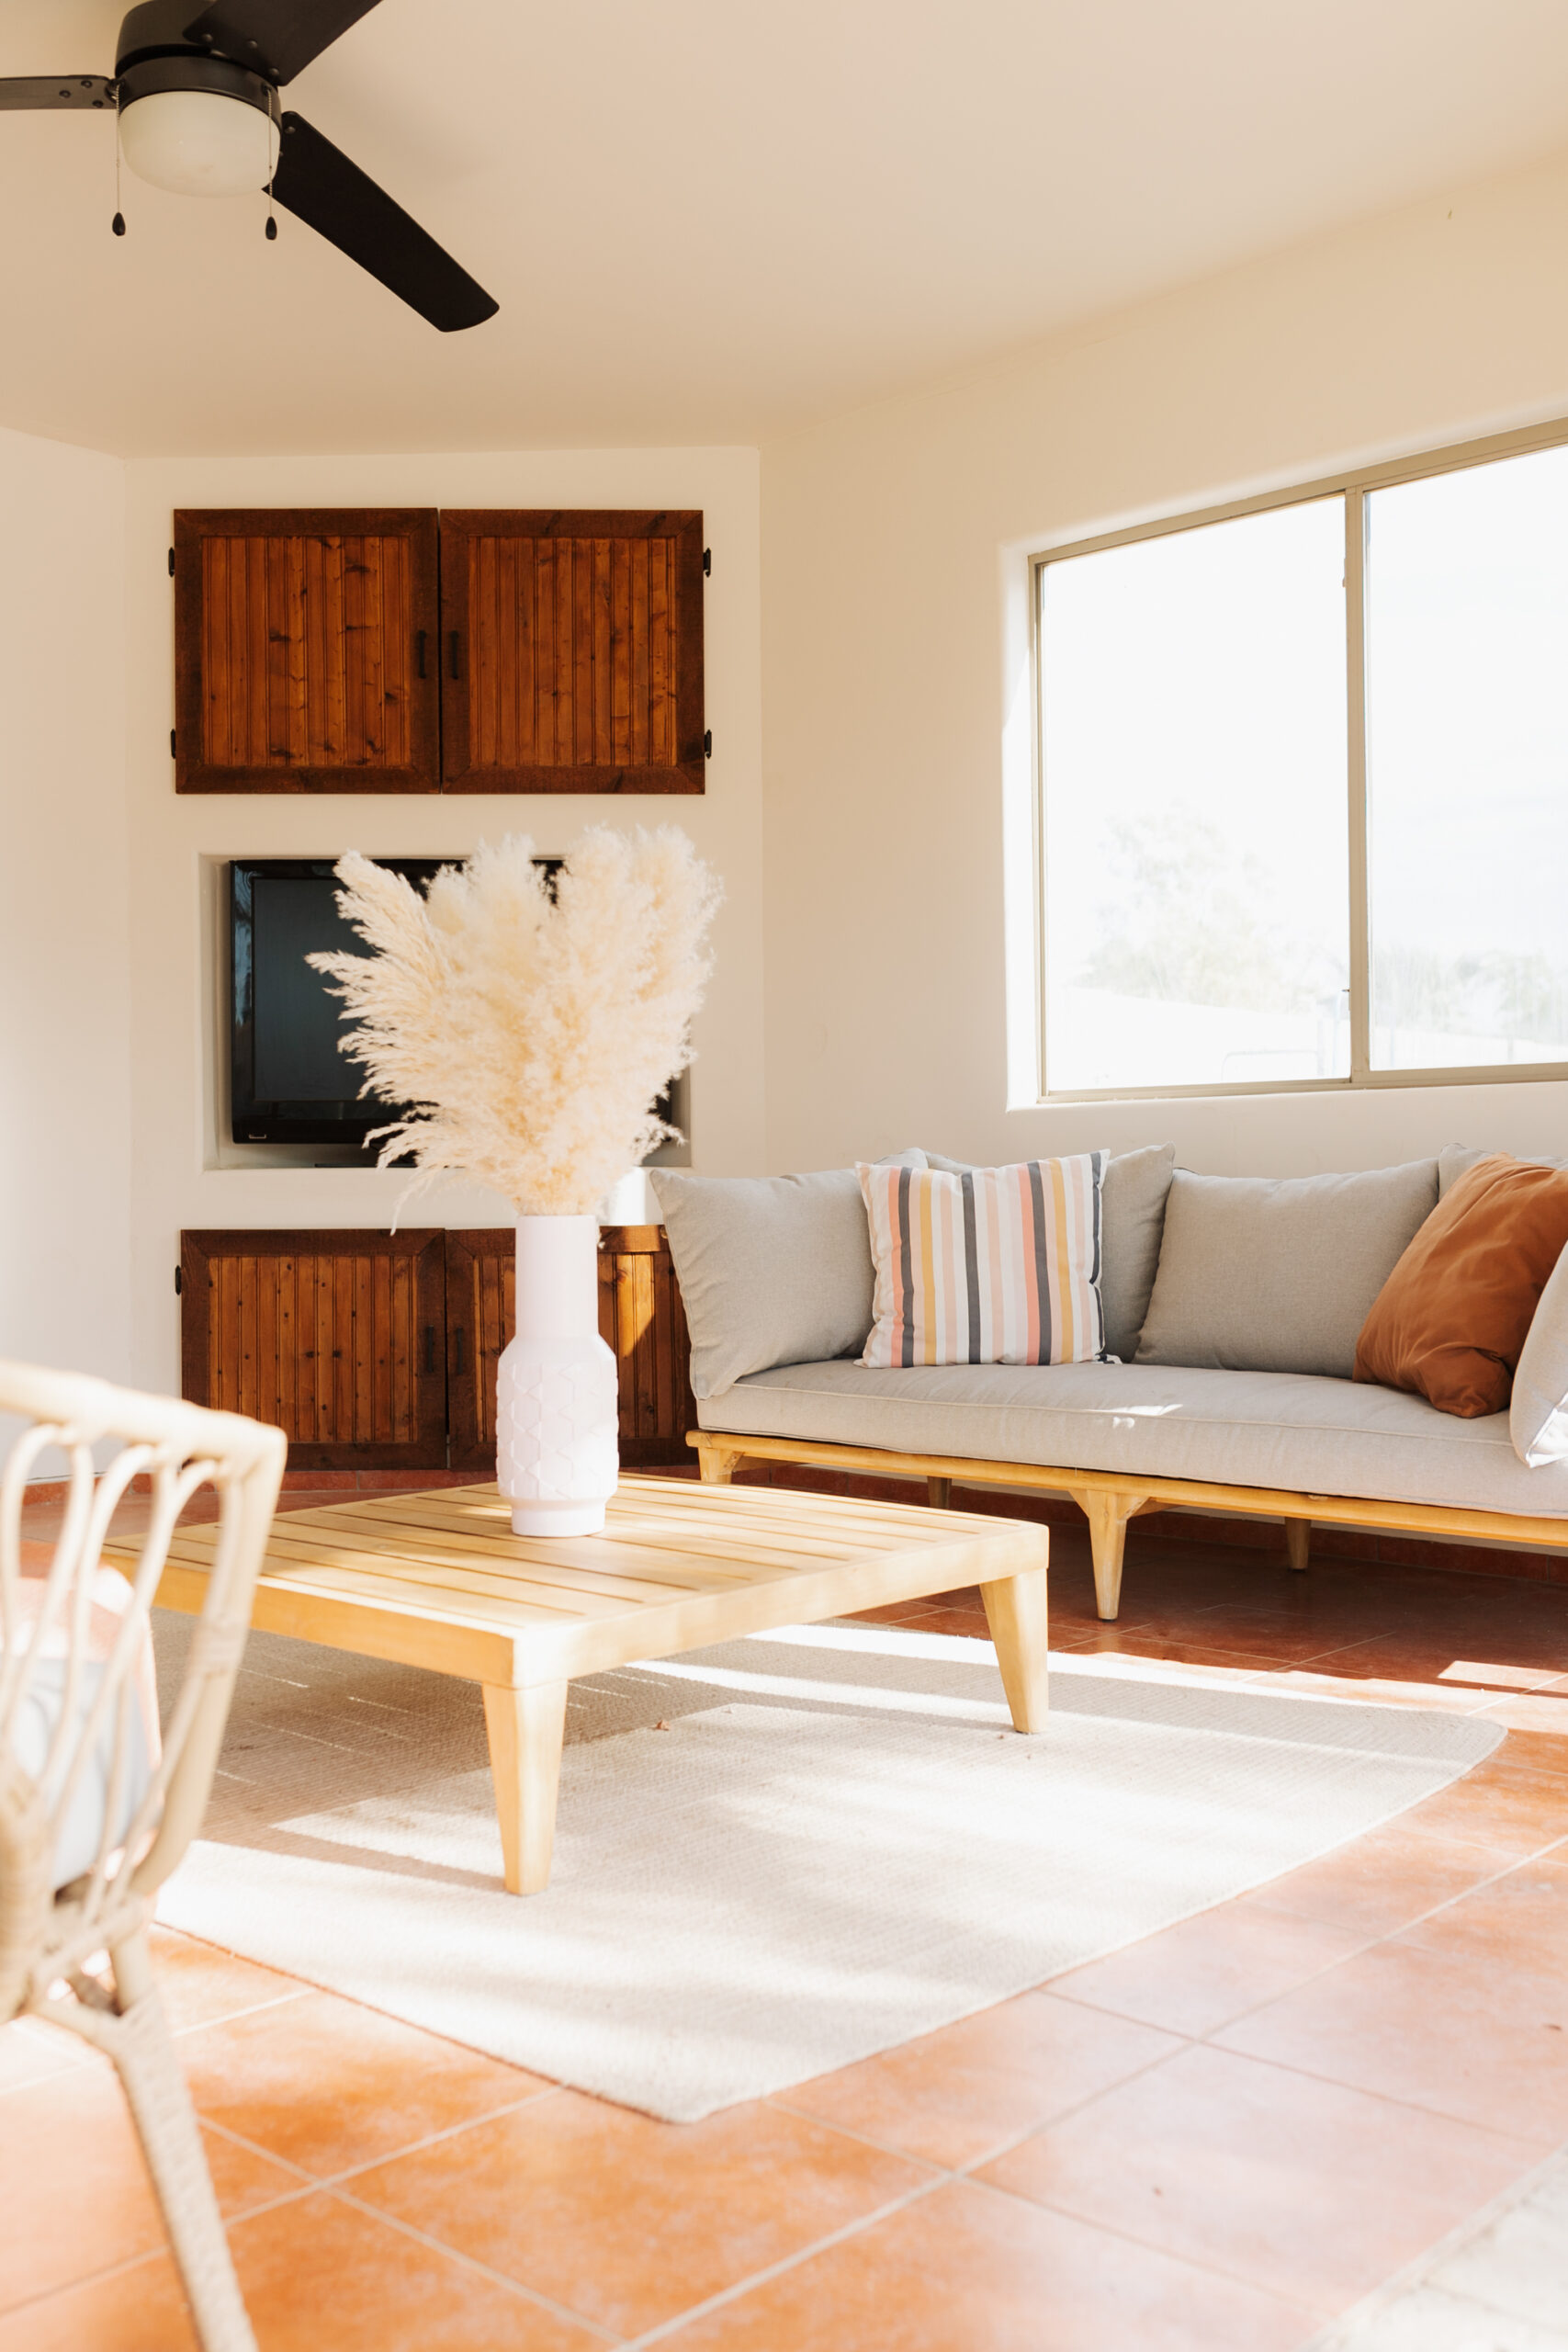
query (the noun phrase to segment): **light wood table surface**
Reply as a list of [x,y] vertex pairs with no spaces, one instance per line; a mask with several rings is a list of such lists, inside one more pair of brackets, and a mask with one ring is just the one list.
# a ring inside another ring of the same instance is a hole
[[[623,1476],[601,1537],[519,1539],[495,1485],[384,1495],[275,1518],[252,1611],[254,1627],[476,1680],[482,1686],[508,1891],[536,1893],[548,1883],[569,1679],[791,1623],[808,1623],[978,1583],[1014,1724],[1021,1732],[1043,1727],[1047,1700],[1046,1530],[1034,1523],[776,1489]],[[186,1612],[201,1609],[216,1531],[197,1525],[175,1531],[156,1600]],[[130,1538],[105,1555],[129,1566],[137,1548]]]

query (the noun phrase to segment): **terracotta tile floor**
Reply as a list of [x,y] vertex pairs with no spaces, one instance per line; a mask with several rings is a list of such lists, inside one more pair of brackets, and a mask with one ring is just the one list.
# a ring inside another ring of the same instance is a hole
[[[581,2352],[609,2343],[706,2352],[1291,2352],[1529,2176],[1568,2137],[1568,1587],[1331,1557],[1295,1577],[1277,1555],[1132,1532],[1122,1621],[1098,1624],[1082,1538],[1054,1531],[1055,1643],[1217,1682],[1339,1690],[1479,1713],[1510,1726],[1503,1746],[1462,1781],[1379,1831],[1247,1896],[894,2052],[694,2126],[665,2126],[557,2086],[183,1937],[159,1932],[161,1969],[262,2352]],[[43,2025],[0,2030],[0,2352],[179,2352],[193,2342],[117,2086],[100,2062]],[[889,1614],[963,1634],[986,1630],[973,1591]]]

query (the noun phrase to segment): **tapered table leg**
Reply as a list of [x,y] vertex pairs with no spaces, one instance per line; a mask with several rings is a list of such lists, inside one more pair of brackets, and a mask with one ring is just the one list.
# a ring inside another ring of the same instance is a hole
[[543,1892],[550,1874],[568,1687],[565,1681],[523,1690],[482,1685],[506,1887],[513,1894]]
[[1014,1726],[1020,1732],[1040,1731],[1045,1728],[1048,1702],[1047,1635],[1047,1571],[1044,1567],[979,1587]]

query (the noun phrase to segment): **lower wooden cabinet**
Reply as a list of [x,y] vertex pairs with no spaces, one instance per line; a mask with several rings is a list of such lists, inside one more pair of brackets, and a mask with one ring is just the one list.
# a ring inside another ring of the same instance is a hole
[[[684,1433],[696,1423],[689,1378],[689,1341],[683,1307],[662,1227],[653,1226],[603,1227],[599,1245],[599,1331],[618,1359],[620,1457],[628,1467],[692,1460]],[[449,1458],[452,1468],[494,1469],[494,1407],[497,1359],[514,1330],[513,1234],[505,1228],[450,1230],[446,1237],[446,1282]]]
[[[188,1399],[276,1423],[288,1433],[290,1469],[494,1469],[493,1407],[496,1361],[514,1325],[512,1228],[461,1230],[192,1231],[181,1235],[182,1391]],[[689,1461],[685,1431],[695,1424],[684,1313],[661,1227],[604,1227],[600,1236],[600,1329],[620,1365],[620,1454],[628,1466]]]
[[253,1416],[287,1430],[290,1468],[446,1467],[446,1235],[439,1229],[385,1232],[330,1230],[189,1231],[181,1236],[182,1392],[188,1400]]

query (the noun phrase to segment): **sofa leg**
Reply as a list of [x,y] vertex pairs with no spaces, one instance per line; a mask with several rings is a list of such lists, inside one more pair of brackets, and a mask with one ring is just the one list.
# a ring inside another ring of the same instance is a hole
[[1095,1489],[1072,1491],[1072,1497],[1089,1519],[1098,1615],[1110,1623],[1118,1616],[1127,1521],[1148,1505],[1147,1495]]
[[952,1478],[944,1476],[929,1476],[927,1479],[928,1505],[934,1509],[947,1509],[951,1507]]
[[734,1472],[745,1457],[740,1453],[721,1448],[705,1442],[700,1443],[698,1449],[699,1476],[701,1483],[728,1484],[731,1482]]
[[1304,1520],[1287,1520],[1284,1525],[1288,1566],[1292,1571],[1303,1572],[1309,1567],[1311,1535],[1311,1522]]

